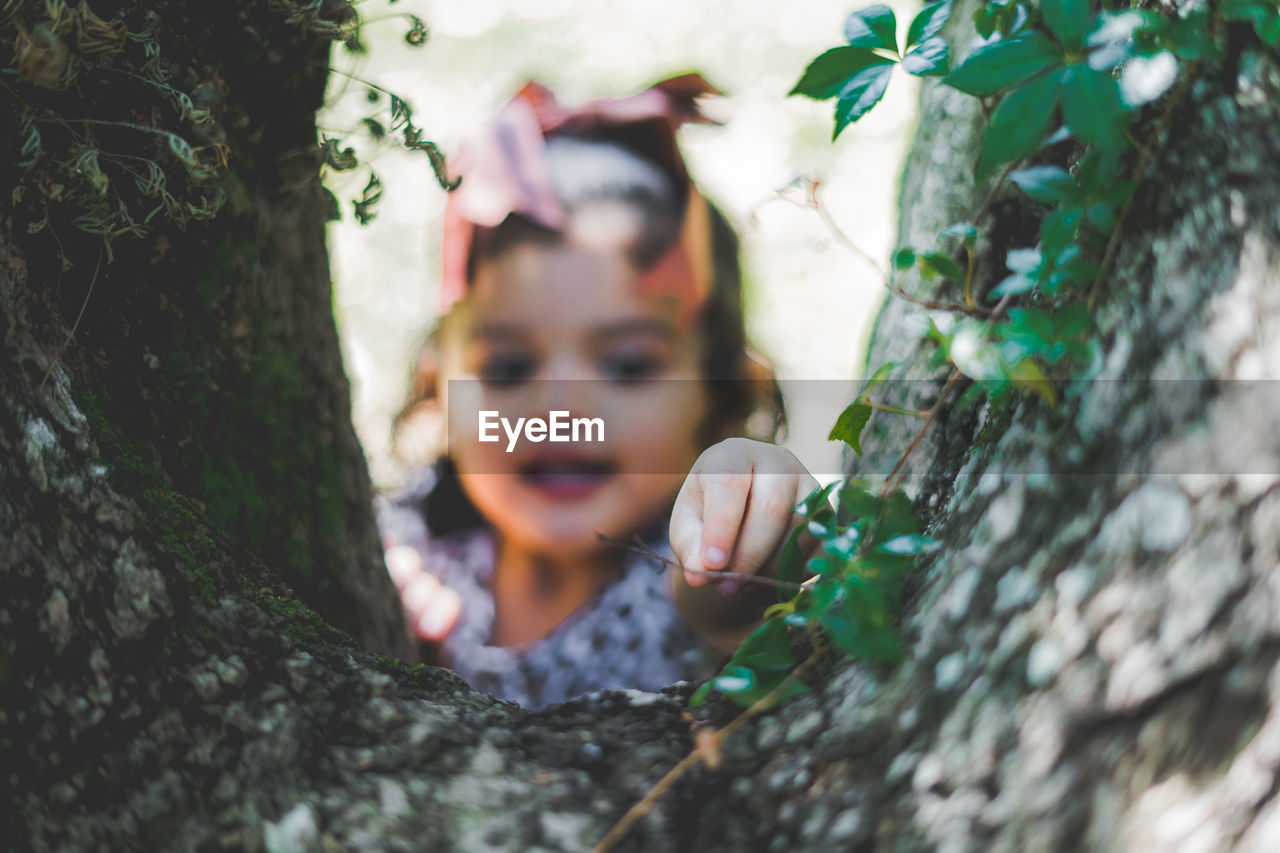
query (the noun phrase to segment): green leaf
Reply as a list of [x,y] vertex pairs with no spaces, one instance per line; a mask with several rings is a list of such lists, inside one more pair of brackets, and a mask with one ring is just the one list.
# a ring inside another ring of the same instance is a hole
[[1038,364],[1030,358],[1024,358],[1008,368],[1007,376],[1014,384],[1026,390],[1036,393],[1052,405],[1056,403],[1057,397],[1056,392],[1052,384],[1046,377]]
[[968,222],[959,222],[948,226],[939,232],[939,238],[959,237],[963,238],[965,245],[971,247],[975,244],[978,232],[975,226]]
[[722,674],[713,679],[711,683],[714,688],[728,695],[746,692],[752,690],[756,683],[755,675],[750,668],[739,666],[725,667]]
[[991,38],[999,24],[1000,18],[998,11],[990,4],[983,4],[977,8],[973,14],[976,33],[984,39]]
[[1045,283],[1044,290],[1050,295],[1055,294],[1064,284],[1077,283],[1082,284],[1091,282],[1100,274],[1101,270],[1099,266],[1092,262],[1081,260],[1063,264],[1050,275]]
[[908,555],[913,556],[932,553],[942,547],[938,540],[919,534],[907,534],[895,537],[885,542],[879,546],[879,550],[896,555]]
[[845,38],[849,45],[864,48],[882,48],[897,53],[896,34],[896,21],[894,13],[888,6],[877,4],[853,12],[845,22]]
[[870,66],[890,62],[863,47],[842,46],[826,51],[812,61],[789,95],[803,95],[819,101],[840,95],[851,77]]
[[1029,82],[1006,95],[994,111],[985,133],[978,168],[979,175],[984,175],[999,164],[1019,159],[1034,150],[1044,138],[1058,103],[1059,89],[1056,75],[1047,74]]
[[1041,11],[1045,24],[1050,31],[1067,50],[1075,51],[1081,48],[1092,23],[1089,0],[1041,0]]
[[1172,52],[1160,51],[1148,56],[1137,56],[1127,62],[1122,69],[1118,83],[1118,89],[1123,104],[1131,109],[1153,101],[1165,93],[1174,82],[1178,73],[1178,61]]
[[691,708],[698,708],[705,704],[710,696],[712,689],[712,683],[709,681],[699,687],[690,698],[689,704]]
[[1015,273],[1000,281],[990,292],[991,296],[1000,297],[1008,295],[1018,295],[1029,291],[1035,288],[1037,284],[1036,279],[1020,273]]
[[183,138],[175,134],[167,134],[170,149],[186,166],[195,166],[197,162],[194,152],[190,144]]
[[1087,210],[1086,214],[1089,222],[1100,231],[1106,233],[1113,229],[1116,221],[1115,211],[1110,204],[1104,201],[1100,201],[1090,206]]
[[1056,254],[1073,241],[1076,237],[1083,218],[1083,211],[1078,205],[1067,205],[1054,210],[1041,221],[1040,240],[1043,251],[1050,254]]
[[1046,70],[1062,65],[1063,57],[1059,47],[1039,32],[1033,31],[1014,38],[1002,40],[979,48],[941,82],[973,95],[987,95],[1011,89]]
[[944,253],[936,252],[925,252],[920,257],[920,263],[927,279],[936,275],[940,275],[957,283],[963,283],[966,277],[965,273],[958,263],[950,256]]
[[1110,75],[1082,66],[1072,66],[1064,71],[1062,78],[1062,101],[1064,122],[1079,140],[1106,146],[1114,146],[1119,136],[1119,119],[1123,111],[1123,106],[1116,81]]
[[1036,249],[1015,249],[1009,251],[1006,256],[1006,265],[1011,271],[1034,276],[1038,274],[1043,264],[1043,255]]
[[850,77],[840,93],[836,108],[833,141],[851,123],[855,122],[874,106],[884,96],[892,71],[893,61],[879,57],[876,63]]
[[1172,50],[1180,59],[1191,61],[1219,58],[1222,53],[1222,48],[1212,36],[1211,19],[1206,9],[1199,9],[1173,22],[1169,39]]
[[[785,681],[790,673],[755,673],[755,681],[752,687],[746,690],[725,694],[730,700],[743,707],[749,707],[769,695]],[[776,697],[776,701],[781,702],[809,692],[809,688],[798,680],[792,682]]]
[[851,528],[822,543],[822,550],[826,555],[842,561],[847,561],[852,558],[862,536],[856,528]]
[[864,399],[880,385],[884,383],[892,372],[899,364],[891,361],[881,365],[870,377],[865,380],[858,396]]
[[870,489],[869,485],[861,481],[851,481],[841,488],[838,494],[838,506],[839,514],[850,521],[861,518],[874,517],[879,514],[881,507],[881,502],[878,496]]
[[912,555],[893,554],[875,549],[871,549],[860,556],[858,563],[863,574],[870,577],[886,579],[904,572],[910,571],[916,567],[916,558]]
[[907,38],[908,47],[927,41],[939,33],[948,20],[952,10],[950,0],[943,0],[925,6],[913,19],[909,27]]
[[847,561],[826,555],[818,555],[810,559],[806,565],[806,570],[812,574],[821,575],[842,575]]
[[[900,486],[882,502],[882,514],[884,519],[896,519],[909,522],[909,528],[906,532],[916,532],[919,528],[919,523],[915,517],[913,501]],[[876,535],[882,539],[881,532],[878,527]]]
[[860,437],[873,411],[863,398],[859,398],[849,405],[839,416],[828,437],[828,441],[843,441],[859,456],[863,455],[860,443]]
[[1011,172],[1007,177],[1031,198],[1042,203],[1051,204],[1078,199],[1079,193],[1075,181],[1067,171],[1054,166],[1035,166]]
[[1054,329],[1061,338],[1072,338],[1090,332],[1093,328],[1093,317],[1085,302],[1076,301],[1063,306],[1054,317]]
[[1105,147],[1090,147],[1081,158],[1077,168],[1077,177],[1079,184],[1089,196],[1096,196],[1113,183],[1117,173],[1119,164],[1119,153],[1115,148]]
[[1085,39],[1085,46],[1098,47],[1131,41],[1138,32],[1145,30],[1156,31],[1168,29],[1168,21],[1155,13],[1130,9],[1117,12],[1102,11],[1092,19],[1090,29]]
[[[799,546],[799,539],[805,528],[802,524],[792,529],[784,541],[779,558],[778,580],[788,583],[798,583],[802,580],[803,556]],[[778,593],[779,601],[789,600],[794,594],[790,590],[779,588]]]
[[756,676],[767,673],[788,672],[797,664],[789,648],[789,633],[785,625],[779,620],[769,620],[752,631],[741,643],[726,667],[725,671],[734,666],[746,667]]
[[938,76],[946,74],[948,70],[948,44],[940,37],[934,37],[912,48],[902,59],[902,68],[909,73],[918,76]]
[[819,616],[819,621],[832,643],[851,656],[880,660],[895,661],[901,659],[901,650],[893,624],[889,597],[880,585],[865,581],[855,576],[850,576],[834,590],[829,603]]
[[832,512],[828,500],[829,494],[840,484],[836,481],[815,489],[800,502],[795,509],[795,513],[807,518],[816,516]]
[[918,533],[920,528],[920,523],[913,513],[910,500],[904,495],[900,498],[892,498],[883,504],[881,513],[873,521],[869,535],[873,541],[882,542],[904,535]]
[[914,250],[909,247],[903,247],[894,252],[892,259],[892,265],[899,270],[905,270],[914,265],[916,258]]
[[[733,701],[746,708],[768,695],[788,677],[796,662],[790,651],[786,624],[777,620],[769,620],[754,630],[740,645],[720,675],[709,683]],[[778,697],[783,700],[807,692],[808,688],[796,680]]]

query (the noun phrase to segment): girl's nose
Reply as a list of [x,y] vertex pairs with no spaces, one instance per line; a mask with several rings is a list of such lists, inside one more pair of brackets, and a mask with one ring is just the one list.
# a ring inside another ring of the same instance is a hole
[[575,413],[585,404],[592,378],[591,366],[570,352],[548,359],[543,391],[544,400],[548,410],[565,410]]
[[584,359],[574,353],[569,352],[555,353],[547,360],[543,378],[552,381],[569,381],[584,380],[592,378],[591,365]]

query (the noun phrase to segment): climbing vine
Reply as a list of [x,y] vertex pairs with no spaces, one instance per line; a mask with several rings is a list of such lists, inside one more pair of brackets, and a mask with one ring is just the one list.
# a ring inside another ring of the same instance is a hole
[[[348,51],[362,51],[361,20],[352,3],[323,1],[262,0],[271,12],[265,30],[227,9],[196,22],[178,5],[93,2],[99,9],[114,6],[114,13],[100,15],[84,0],[0,0],[0,51],[12,58],[0,72],[0,111],[11,118],[0,132],[0,173],[6,177],[8,205],[28,233],[51,235],[65,270],[73,264],[63,245],[71,231],[100,236],[107,264],[119,239],[147,237],[161,222],[179,228],[215,217],[227,201],[229,172],[238,117],[229,114],[217,58],[203,68],[173,57],[193,53],[173,46],[218,24],[240,27],[253,62],[271,68],[272,39],[299,38],[342,43]],[[425,152],[443,183],[443,156],[414,122],[411,108],[403,99],[375,87],[383,116],[370,116],[362,125],[376,138],[396,133],[404,146]],[[317,140],[316,165],[337,170],[356,168],[354,152],[332,137]],[[359,221],[370,220],[382,186],[373,174],[353,208]],[[407,43],[418,46],[427,40],[427,26],[414,15],[404,15]]]
[[[918,413],[874,400],[899,365],[881,365],[830,431],[861,456],[861,433],[876,411],[919,418],[923,423],[881,490],[861,481],[830,485],[810,495],[795,511],[806,521],[787,540],[781,558],[781,578],[801,585],[770,610],[719,675],[693,695],[694,706],[717,693],[745,706],[803,693],[802,682],[774,692],[796,665],[790,628],[808,631],[811,648],[828,646],[855,658],[892,662],[903,654],[894,626],[904,574],[939,544],[922,533],[900,484],[906,464],[943,402],[968,379],[969,394],[998,397],[1020,389],[1055,405],[1064,377],[1089,378],[1101,362],[1091,308],[1107,279],[1119,235],[1154,148],[1185,88],[1190,65],[1223,56],[1224,25],[1239,21],[1253,29],[1256,51],[1275,51],[1280,41],[1280,5],[1274,0],[1238,0],[1173,16],[1087,0],[991,0],[974,13],[974,29],[983,42],[956,67],[950,68],[947,46],[938,34],[951,16],[950,1],[929,4],[911,21],[900,49],[894,12],[881,4],[856,11],[847,19],[844,43],[811,62],[791,93],[835,102],[835,136],[867,113],[882,98],[896,64],[909,74],[940,77],[942,84],[981,99],[987,120],[974,170],[980,182],[1003,168],[992,189],[998,192],[1007,180],[1033,203],[1039,219],[1037,244],[1007,250],[1003,271],[983,271],[978,262],[985,202],[970,219],[940,230],[935,246],[902,246],[893,253],[890,273],[879,272],[891,294],[930,309],[926,338],[934,344],[935,363],[949,367],[949,377],[930,411]],[[1163,97],[1166,106],[1143,142],[1134,134],[1143,124],[1143,107]],[[830,220],[812,183],[809,202],[843,243],[871,262]],[[932,285],[928,299],[908,292],[907,273]],[[814,556],[803,559],[797,542],[806,531],[819,541]]]
[[[880,490],[860,480],[831,484],[810,494],[795,510],[804,521],[785,542],[780,562],[781,598],[718,675],[694,693],[690,703],[698,707],[717,694],[747,708],[723,729],[695,729],[694,750],[608,832],[595,850],[608,851],[678,777],[699,764],[717,765],[722,741],[742,722],[807,689],[801,677],[832,650],[864,660],[893,662],[904,654],[895,626],[905,575],[940,544],[923,534],[900,483],[908,460],[948,400],[966,384],[965,395],[995,399],[1021,391],[1054,406],[1068,377],[1087,381],[1099,367],[1101,346],[1092,320],[1136,194],[1199,62],[1275,60],[1280,46],[1280,0],[1225,0],[1164,13],[1110,0],[989,0],[973,13],[973,34],[981,43],[954,69],[939,33],[953,14],[950,0],[928,4],[911,22],[902,48],[893,10],[878,4],[851,13],[845,25],[845,42],[810,63],[790,94],[835,101],[834,139],[881,100],[896,66],[980,99],[986,122],[974,174],[992,189],[968,220],[943,228],[932,246],[900,246],[892,255],[891,271],[884,271],[840,230],[820,201],[817,182],[811,182],[808,202],[840,242],[877,270],[890,294],[929,310],[926,338],[948,376],[929,411],[911,411],[877,400],[899,365],[881,364],[830,431],[861,456],[861,434],[876,411],[922,422]],[[993,197],[1011,185],[1031,202],[1038,219],[1036,243],[1007,250],[1002,270],[982,270],[978,258],[985,239],[981,226]],[[817,549],[806,560],[798,543],[806,532],[817,539]],[[909,282],[929,282],[929,296],[911,293]],[[794,652],[801,645],[811,651],[801,663]],[[1164,100],[1156,116],[1145,108]],[[1227,56],[1228,38],[1240,55]]]

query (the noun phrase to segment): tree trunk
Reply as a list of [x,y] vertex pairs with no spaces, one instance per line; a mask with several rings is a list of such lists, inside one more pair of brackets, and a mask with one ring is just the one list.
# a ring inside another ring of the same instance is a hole
[[[0,448],[10,462],[0,469],[0,769],[7,837],[37,848],[102,846],[303,849],[586,849],[692,747],[681,686],[662,695],[609,690],[533,714],[471,690],[446,671],[407,667],[358,649],[300,600],[377,648],[392,649],[399,618],[380,567],[331,319],[312,117],[323,79],[323,51],[288,3],[265,3],[196,24],[174,3],[152,3],[166,23],[164,46],[196,80],[215,81],[232,156],[229,203],[213,222],[118,245],[95,275],[100,241],[83,247],[60,235],[74,265],[58,284],[56,244],[11,213],[0,230]],[[815,692],[748,724],[726,741],[720,765],[688,772],[622,842],[625,849],[1276,849],[1280,842],[1277,801],[1280,507],[1271,399],[1241,379],[1275,374],[1280,356],[1280,72],[1270,55],[1200,69],[1156,153],[1098,306],[1103,380],[1076,383],[1056,407],[1032,398],[945,413],[915,458],[916,503],[945,547],[930,562],[901,625],[909,661],[893,670],[842,663],[819,677]],[[970,215],[987,189],[968,183],[979,122],[974,101],[942,87],[925,86],[921,129],[904,184],[902,242],[924,245],[941,226]],[[1022,204],[1011,194],[994,198],[979,269],[997,278],[1006,248],[1030,237]],[[910,307],[896,301],[880,320],[871,362],[897,358],[928,378]],[[865,438],[864,470],[884,472],[917,424],[876,416]],[[84,318],[65,352],[61,342],[93,279]],[[1112,379],[1206,379],[1172,386]]]

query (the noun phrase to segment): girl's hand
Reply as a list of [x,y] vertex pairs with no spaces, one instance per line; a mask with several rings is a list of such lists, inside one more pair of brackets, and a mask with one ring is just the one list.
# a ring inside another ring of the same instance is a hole
[[[800,520],[792,511],[819,484],[790,451],[776,445],[733,437],[704,451],[688,474],[676,500],[669,529],[670,541],[677,561],[685,568],[684,581],[694,588],[714,581],[714,572],[724,570],[749,574],[775,574],[775,562],[785,537]],[[734,582],[725,580],[723,587]]]
[[455,590],[445,586],[433,575],[425,571],[421,557],[416,548],[406,545],[391,545],[384,554],[388,570],[401,598],[411,639],[438,642],[444,640],[456,625],[461,612],[462,599]]

